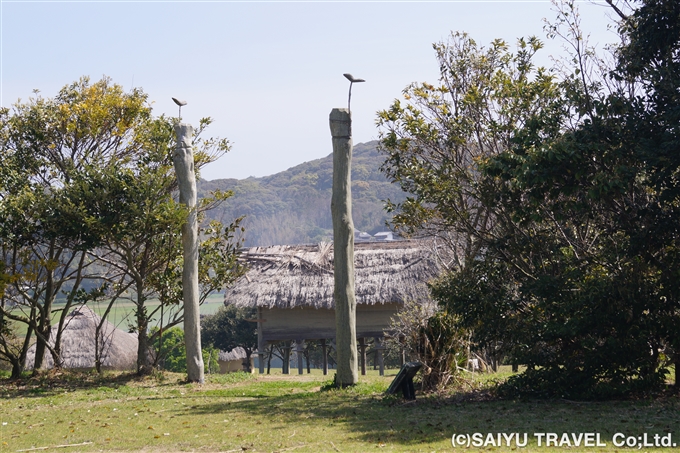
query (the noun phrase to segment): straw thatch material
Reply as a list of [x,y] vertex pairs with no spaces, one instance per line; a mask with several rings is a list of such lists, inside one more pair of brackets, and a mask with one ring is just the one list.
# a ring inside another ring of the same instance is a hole
[[[255,247],[243,251],[242,256],[250,270],[225,293],[225,304],[233,304],[240,307],[291,308],[306,306],[334,309],[333,295],[334,291],[332,244],[322,243],[318,245]],[[406,300],[424,301],[430,299],[426,283],[438,274],[439,267],[428,247],[421,241],[397,241],[389,242],[355,243],[355,288],[357,304],[374,304],[397,303],[402,304]]]
[[218,360],[226,362],[236,360],[244,360],[247,356],[245,349],[241,347],[237,347],[228,352],[220,350],[219,352],[219,356]]
[[[247,356],[245,349],[241,347],[237,347],[228,352],[222,351],[219,352],[218,361],[220,368],[220,373],[223,374],[240,371],[248,371],[245,365]],[[250,372],[254,373],[254,358],[255,352],[250,358]]]
[[[96,327],[102,319],[86,305],[74,310],[68,315],[65,328],[62,334],[61,346],[64,368],[77,369],[91,369],[95,367],[95,337]],[[127,370],[136,368],[138,343],[137,336],[117,328],[109,322],[105,320],[100,333],[100,347],[102,351],[102,367],[106,369]],[[28,351],[26,363],[28,369],[32,369],[35,359],[35,344]],[[46,368],[52,368],[54,364],[51,354],[47,352],[43,363]],[[50,342],[53,346],[56,335],[56,325],[50,337]]]

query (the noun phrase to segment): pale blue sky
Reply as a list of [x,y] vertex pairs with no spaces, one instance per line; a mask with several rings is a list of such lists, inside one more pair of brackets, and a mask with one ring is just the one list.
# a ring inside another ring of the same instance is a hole
[[[544,38],[542,18],[555,18],[549,1],[383,2],[232,2],[51,1],[39,2],[1,0],[2,72],[0,103],[5,106],[30,97],[35,88],[44,96],[54,96],[60,88],[86,74],[96,81],[105,74],[124,87],[141,87],[148,93],[156,114],[177,115],[171,96],[189,101],[182,111],[184,120],[197,125],[199,117],[210,116],[214,121],[206,135],[226,137],[233,143],[232,151],[202,172],[205,179],[240,178],[272,174],[332,152],[328,115],[333,107],[346,107],[348,83],[342,74],[347,71],[368,81],[354,86],[352,96],[353,131],[355,144],[378,138],[375,121],[377,111],[388,107],[408,84],[415,81],[436,82],[439,74],[431,43],[446,39],[451,31],[466,31],[481,45],[500,37],[514,44],[518,37],[534,35]],[[607,29],[609,11],[604,5],[580,3],[584,26],[595,45],[615,41],[615,35]],[[561,53],[560,42],[548,42],[540,60],[547,64],[549,56]]]

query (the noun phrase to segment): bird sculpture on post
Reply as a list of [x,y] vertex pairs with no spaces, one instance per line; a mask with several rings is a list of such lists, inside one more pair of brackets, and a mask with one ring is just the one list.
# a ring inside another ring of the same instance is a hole
[[351,193],[351,162],[352,148],[350,103],[352,83],[365,81],[361,79],[356,79],[350,74],[343,74],[351,82],[347,108],[333,108],[329,118],[333,148],[333,178],[331,207],[334,238],[334,292],[336,331],[337,373],[335,379],[336,386],[341,387],[353,385],[358,382],[358,362],[356,332],[356,303],[354,277],[354,227],[352,218]]
[[[204,366],[202,356],[200,336],[199,293],[198,282],[198,253],[199,249],[197,211],[197,193],[192,144],[192,138],[194,130],[191,125],[177,121],[174,126],[177,139],[177,144],[173,157],[173,161],[179,187],[179,202],[188,208],[189,213],[186,221],[182,226],[183,268],[182,279],[182,289],[184,304],[184,325],[188,381],[204,383]],[[181,107],[187,102],[172,98],[175,103]]]
[[173,102],[179,106],[179,112],[178,117],[179,115],[179,120],[181,120],[181,107],[187,104],[187,102],[185,101],[181,101],[173,97],[172,98]]
[[355,78],[349,73],[343,73],[344,77],[348,79],[350,82],[349,92],[348,99],[348,111],[352,112],[351,111],[350,107],[351,97],[351,92],[353,83],[358,83],[365,82],[365,79]]

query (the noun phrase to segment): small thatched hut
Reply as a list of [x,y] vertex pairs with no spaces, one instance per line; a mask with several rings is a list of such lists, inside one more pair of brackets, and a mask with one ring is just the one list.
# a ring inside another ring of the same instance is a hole
[[[222,351],[219,352],[218,363],[220,367],[220,373],[223,374],[240,371],[248,371],[246,364],[247,355],[245,349],[241,347],[237,347],[228,352]],[[250,373],[254,372],[254,358],[251,354],[250,361]]]
[[[260,356],[260,372],[263,372],[263,353],[268,342],[295,340],[299,350],[304,340],[321,340],[325,350],[325,339],[335,337],[333,258],[332,245],[327,243],[317,245],[256,247],[245,250],[242,256],[250,270],[231,288],[225,293],[225,303],[243,307],[257,307],[258,336]],[[397,241],[355,243],[355,289],[357,305],[356,330],[363,358],[362,371],[365,365],[365,338],[376,337],[378,345],[393,316],[406,300],[424,301],[430,299],[426,283],[438,274],[439,268],[429,248],[419,241]],[[299,373],[302,361],[298,360]]]
[[[102,319],[86,305],[74,310],[68,315],[65,328],[62,334],[61,347],[64,368],[85,370],[95,368],[95,337],[96,327]],[[131,370],[136,368],[138,342],[136,334],[131,334],[117,328],[109,322],[105,320],[100,332],[100,344],[103,369]],[[28,351],[26,363],[28,369],[32,369],[35,359],[35,344]],[[43,363],[46,368],[51,368],[55,365],[51,354],[47,352]],[[50,344],[54,344],[56,333],[54,327],[50,340]]]

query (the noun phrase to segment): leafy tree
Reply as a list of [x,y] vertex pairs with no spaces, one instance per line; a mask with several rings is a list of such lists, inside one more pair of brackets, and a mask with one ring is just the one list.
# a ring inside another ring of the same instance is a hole
[[[153,339],[153,351],[160,369],[178,373],[186,373],[187,371],[185,342],[184,337],[184,331],[179,327],[171,327],[165,331],[162,337],[162,343],[160,335],[155,334],[160,330],[156,328],[151,329],[151,336]],[[211,347],[207,347],[202,350],[206,373],[212,373],[219,369],[218,358],[219,351]]]
[[[673,103],[677,98],[678,33],[680,16],[677,2],[651,0],[636,3],[640,6],[628,16],[618,9],[623,44],[615,49],[616,67],[601,65],[585,45],[573,2],[559,3],[557,23],[548,28],[550,34],[566,37],[574,52],[569,64],[562,66],[562,80],[552,81],[541,109],[528,111],[521,122],[512,125],[504,150],[477,159],[475,190],[470,197],[491,214],[491,230],[467,229],[481,243],[472,261],[441,278],[433,288],[434,296],[459,318],[463,326],[472,328],[476,342],[509,354],[512,361],[527,364],[527,371],[508,382],[503,391],[577,397],[605,397],[658,388],[667,370],[661,352],[673,354],[677,363],[678,316],[677,171],[678,167],[677,110]],[[429,220],[432,212],[441,213],[454,233],[467,210],[453,210],[437,169],[397,155],[393,162],[403,166],[444,193],[415,205],[422,221]],[[464,118],[448,124],[432,135],[458,130]],[[454,194],[460,176],[452,174]],[[455,154],[444,146],[443,156]]]
[[229,351],[237,347],[243,347],[246,353],[246,360],[249,373],[250,371],[250,360],[252,353],[256,351],[258,343],[256,323],[249,321],[256,316],[256,310],[251,308],[238,308],[232,305],[223,306],[214,314],[206,317],[202,320],[201,331],[201,340],[203,344],[210,345],[220,350]]
[[378,112],[381,146],[385,159],[381,169],[392,181],[398,183],[409,196],[401,203],[388,205],[388,209],[396,211],[392,224],[408,234],[419,234],[436,237],[448,257],[443,264],[452,269],[463,267],[482,253],[487,235],[492,234],[495,221],[493,213],[483,204],[479,186],[479,162],[508,149],[514,131],[525,124],[530,117],[548,112],[558,92],[552,75],[543,69],[535,67],[532,60],[543,44],[537,39],[519,40],[516,53],[512,53],[505,41],[495,40],[488,49],[480,46],[465,33],[453,33],[447,42],[433,44],[440,69],[440,80],[437,86],[427,83],[414,83],[404,90],[404,101],[396,100],[388,109]]
[[[145,93],[137,89],[127,93],[106,78],[94,83],[84,78],[63,88],[54,99],[35,98],[1,112],[2,174],[6,177],[0,187],[0,249],[3,255],[0,323],[3,327],[0,338],[0,354],[13,364],[13,375],[18,375],[25,365],[26,351],[33,336],[37,336],[36,369],[40,368],[46,348],[52,353],[56,365],[60,364],[60,336],[65,326],[66,315],[73,305],[109,295],[110,301],[103,320],[115,302],[131,287],[136,307],[135,328],[139,334],[138,372],[151,372],[148,332],[150,324],[168,306],[172,325],[181,322],[181,286],[178,280],[179,230],[188,212],[173,199],[176,185],[170,158],[174,137],[171,120],[164,117],[153,118]],[[206,231],[206,246],[202,254],[202,298],[236,278],[242,270],[234,256],[238,242],[234,236],[240,227],[238,219],[229,225],[213,224]],[[228,141],[219,139],[201,139],[200,134],[210,123],[209,118],[200,122],[195,142],[195,169],[215,159],[228,150]],[[27,324],[26,336],[21,343],[10,336],[12,322]],[[200,210],[208,209],[228,197],[230,193],[217,193],[204,200]],[[148,312],[146,301],[152,295],[158,296],[162,303],[159,310]],[[52,314],[60,312],[54,347],[48,341],[52,332]],[[81,287],[87,278],[95,281],[91,295],[84,294]],[[66,292],[66,304],[56,308],[53,303],[60,291]]]
[[[86,259],[87,250],[97,245],[99,238],[88,227],[88,223],[77,206],[73,206],[65,195],[73,184],[77,184],[85,167],[95,168],[111,160],[123,159],[140,150],[134,135],[135,128],[146,120],[145,95],[138,90],[125,94],[106,79],[94,84],[84,79],[66,87],[53,99],[32,98],[26,103],[17,103],[11,113],[7,109],[2,116],[3,146],[2,162],[10,177],[0,196],[3,213],[2,241],[3,263],[12,285],[3,294],[3,320],[27,324],[27,334],[24,346],[18,356],[5,349],[6,356],[13,364],[13,375],[24,368],[25,350],[32,334],[37,336],[35,369],[40,368],[46,349],[50,350],[58,367],[61,362],[59,337],[67,314],[84,279],[89,277],[87,269],[91,267],[91,260]],[[55,346],[49,346],[48,340],[52,332],[52,316],[55,298],[63,290],[67,290],[67,301],[60,314]]]
[[[517,390],[599,397],[655,388],[663,383],[667,363],[661,362],[661,350],[673,355],[677,344],[678,321],[677,248],[677,184],[673,175],[677,170],[677,113],[666,108],[670,84],[677,88],[678,76],[662,75],[677,57],[677,41],[666,41],[666,32],[678,26],[680,15],[675,2],[646,2],[629,17],[622,16],[623,45],[618,50],[617,66],[601,76],[604,83],[588,85],[576,66],[572,77],[565,78],[563,110],[548,120],[537,118],[516,134],[513,150],[490,160],[484,170],[496,183],[491,205],[503,208],[526,235],[508,234],[512,239],[491,244],[491,248],[513,258],[509,262],[524,273],[510,272],[510,278],[518,283],[514,298],[533,322],[527,328],[526,344],[540,345],[540,350],[514,351],[520,360],[540,367],[510,382]],[[640,43],[638,35],[643,35],[643,54],[634,48]],[[664,30],[662,40],[652,40],[659,29]],[[659,59],[647,65],[643,62],[654,54]]]

